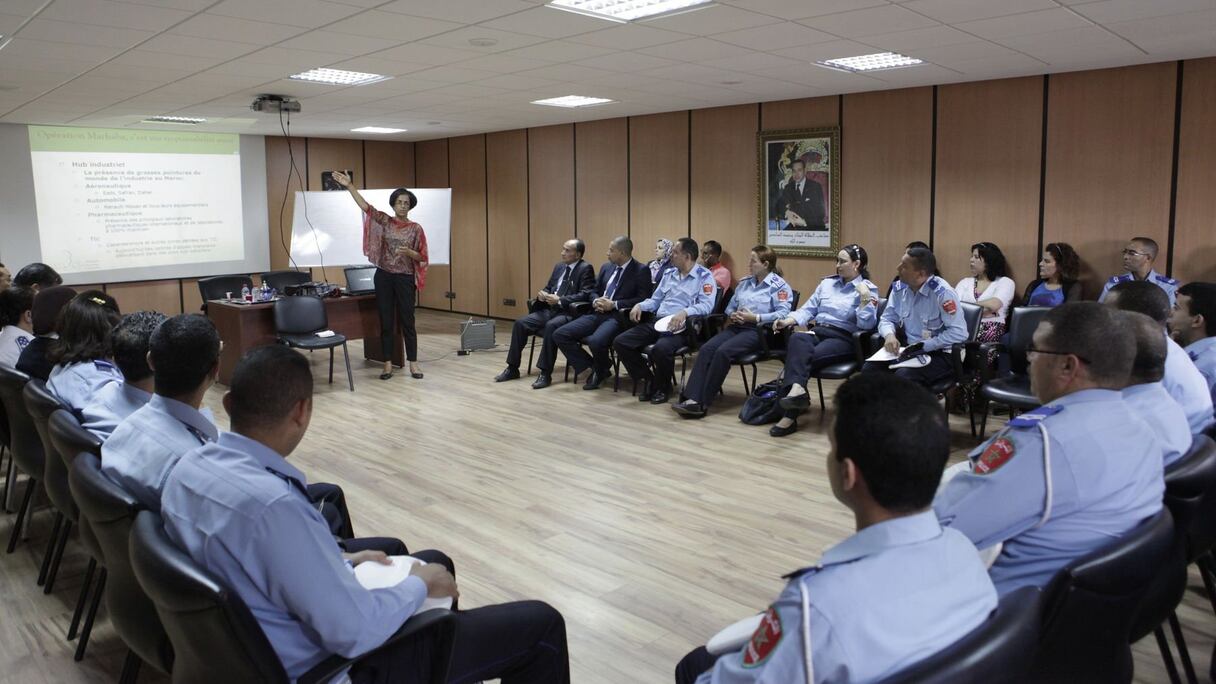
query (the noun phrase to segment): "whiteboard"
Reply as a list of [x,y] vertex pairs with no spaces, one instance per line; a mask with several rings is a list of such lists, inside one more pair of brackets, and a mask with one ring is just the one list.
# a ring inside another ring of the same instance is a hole
[[[290,250],[291,256],[297,266],[340,266],[365,264],[369,261],[362,251],[362,211],[347,191],[297,191],[295,199]],[[419,223],[425,231],[430,265],[445,265],[450,263],[451,188],[411,189],[418,199],[416,207],[409,212],[410,220]],[[391,215],[389,197],[396,188],[359,190],[365,200],[374,207]]]

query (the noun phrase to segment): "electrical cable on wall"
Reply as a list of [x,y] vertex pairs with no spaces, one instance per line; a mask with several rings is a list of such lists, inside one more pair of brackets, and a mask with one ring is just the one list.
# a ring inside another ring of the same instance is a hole
[[307,195],[304,191],[307,187],[295,161],[290,139],[290,112],[287,113],[285,126],[282,109],[279,114],[281,128],[287,140],[289,153],[290,167],[288,181],[290,181],[291,172],[294,172],[296,177],[300,184],[302,193],[302,197],[305,219],[313,236],[317,248],[318,258],[322,272],[322,282],[328,282],[322,251],[316,231],[308,215]]

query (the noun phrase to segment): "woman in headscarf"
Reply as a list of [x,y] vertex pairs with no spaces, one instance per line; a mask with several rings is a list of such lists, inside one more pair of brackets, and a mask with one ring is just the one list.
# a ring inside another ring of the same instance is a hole
[[665,238],[658,238],[654,252],[655,258],[648,264],[651,274],[652,284],[657,284],[663,274],[670,266],[670,259],[674,242]]

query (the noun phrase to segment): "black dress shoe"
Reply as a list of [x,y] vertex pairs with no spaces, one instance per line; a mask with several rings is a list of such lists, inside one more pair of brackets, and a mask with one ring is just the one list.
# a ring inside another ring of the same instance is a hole
[[551,376],[546,373],[540,373],[532,385],[532,389],[541,389],[550,386],[551,382]]
[[775,424],[770,429],[769,434],[774,437],[782,437],[790,435],[797,431],[798,427],[797,422],[795,421],[788,426],[783,428]]
[[639,391],[637,397],[639,402],[650,402],[654,395],[654,392],[649,382],[643,382],[639,384]]
[[778,402],[780,407],[787,410],[804,410],[810,407],[810,394],[804,393],[793,397],[789,396],[782,397]]
[[425,375],[421,372],[411,372],[411,377],[415,379],[423,379]]
[[495,382],[502,382],[520,378],[520,374],[518,368],[508,367],[495,377]]
[[707,413],[706,407],[694,401],[687,401],[672,405],[672,409],[682,417],[686,418],[695,419],[703,418]]
[[650,403],[654,405],[666,404],[669,400],[669,396],[667,392],[659,390],[653,393],[650,399]]
[[598,373],[593,371],[583,386],[583,390],[594,390],[599,389],[602,384],[607,380],[607,376],[602,376]]

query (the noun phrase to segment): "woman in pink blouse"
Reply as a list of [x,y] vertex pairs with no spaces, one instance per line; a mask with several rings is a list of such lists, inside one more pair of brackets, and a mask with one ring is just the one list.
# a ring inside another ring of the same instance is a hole
[[428,255],[426,237],[422,226],[408,219],[409,211],[415,207],[417,199],[413,193],[404,188],[396,189],[389,198],[395,217],[374,208],[362,197],[346,174],[335,171],[332,177],[348,190],[363,212],[363,251],[371,264],[377,267],[374,278],[375,292],[379,313],[381,332],[381,347],[385,354],[384,371],[379,377],[384,381],[394,376],[391,362],[392,336],[392,320],[395,309],[400,320],[411,377],[420,379],[424,376],[417,360],[417,340],[414,311],[417,291],[424,287]]

